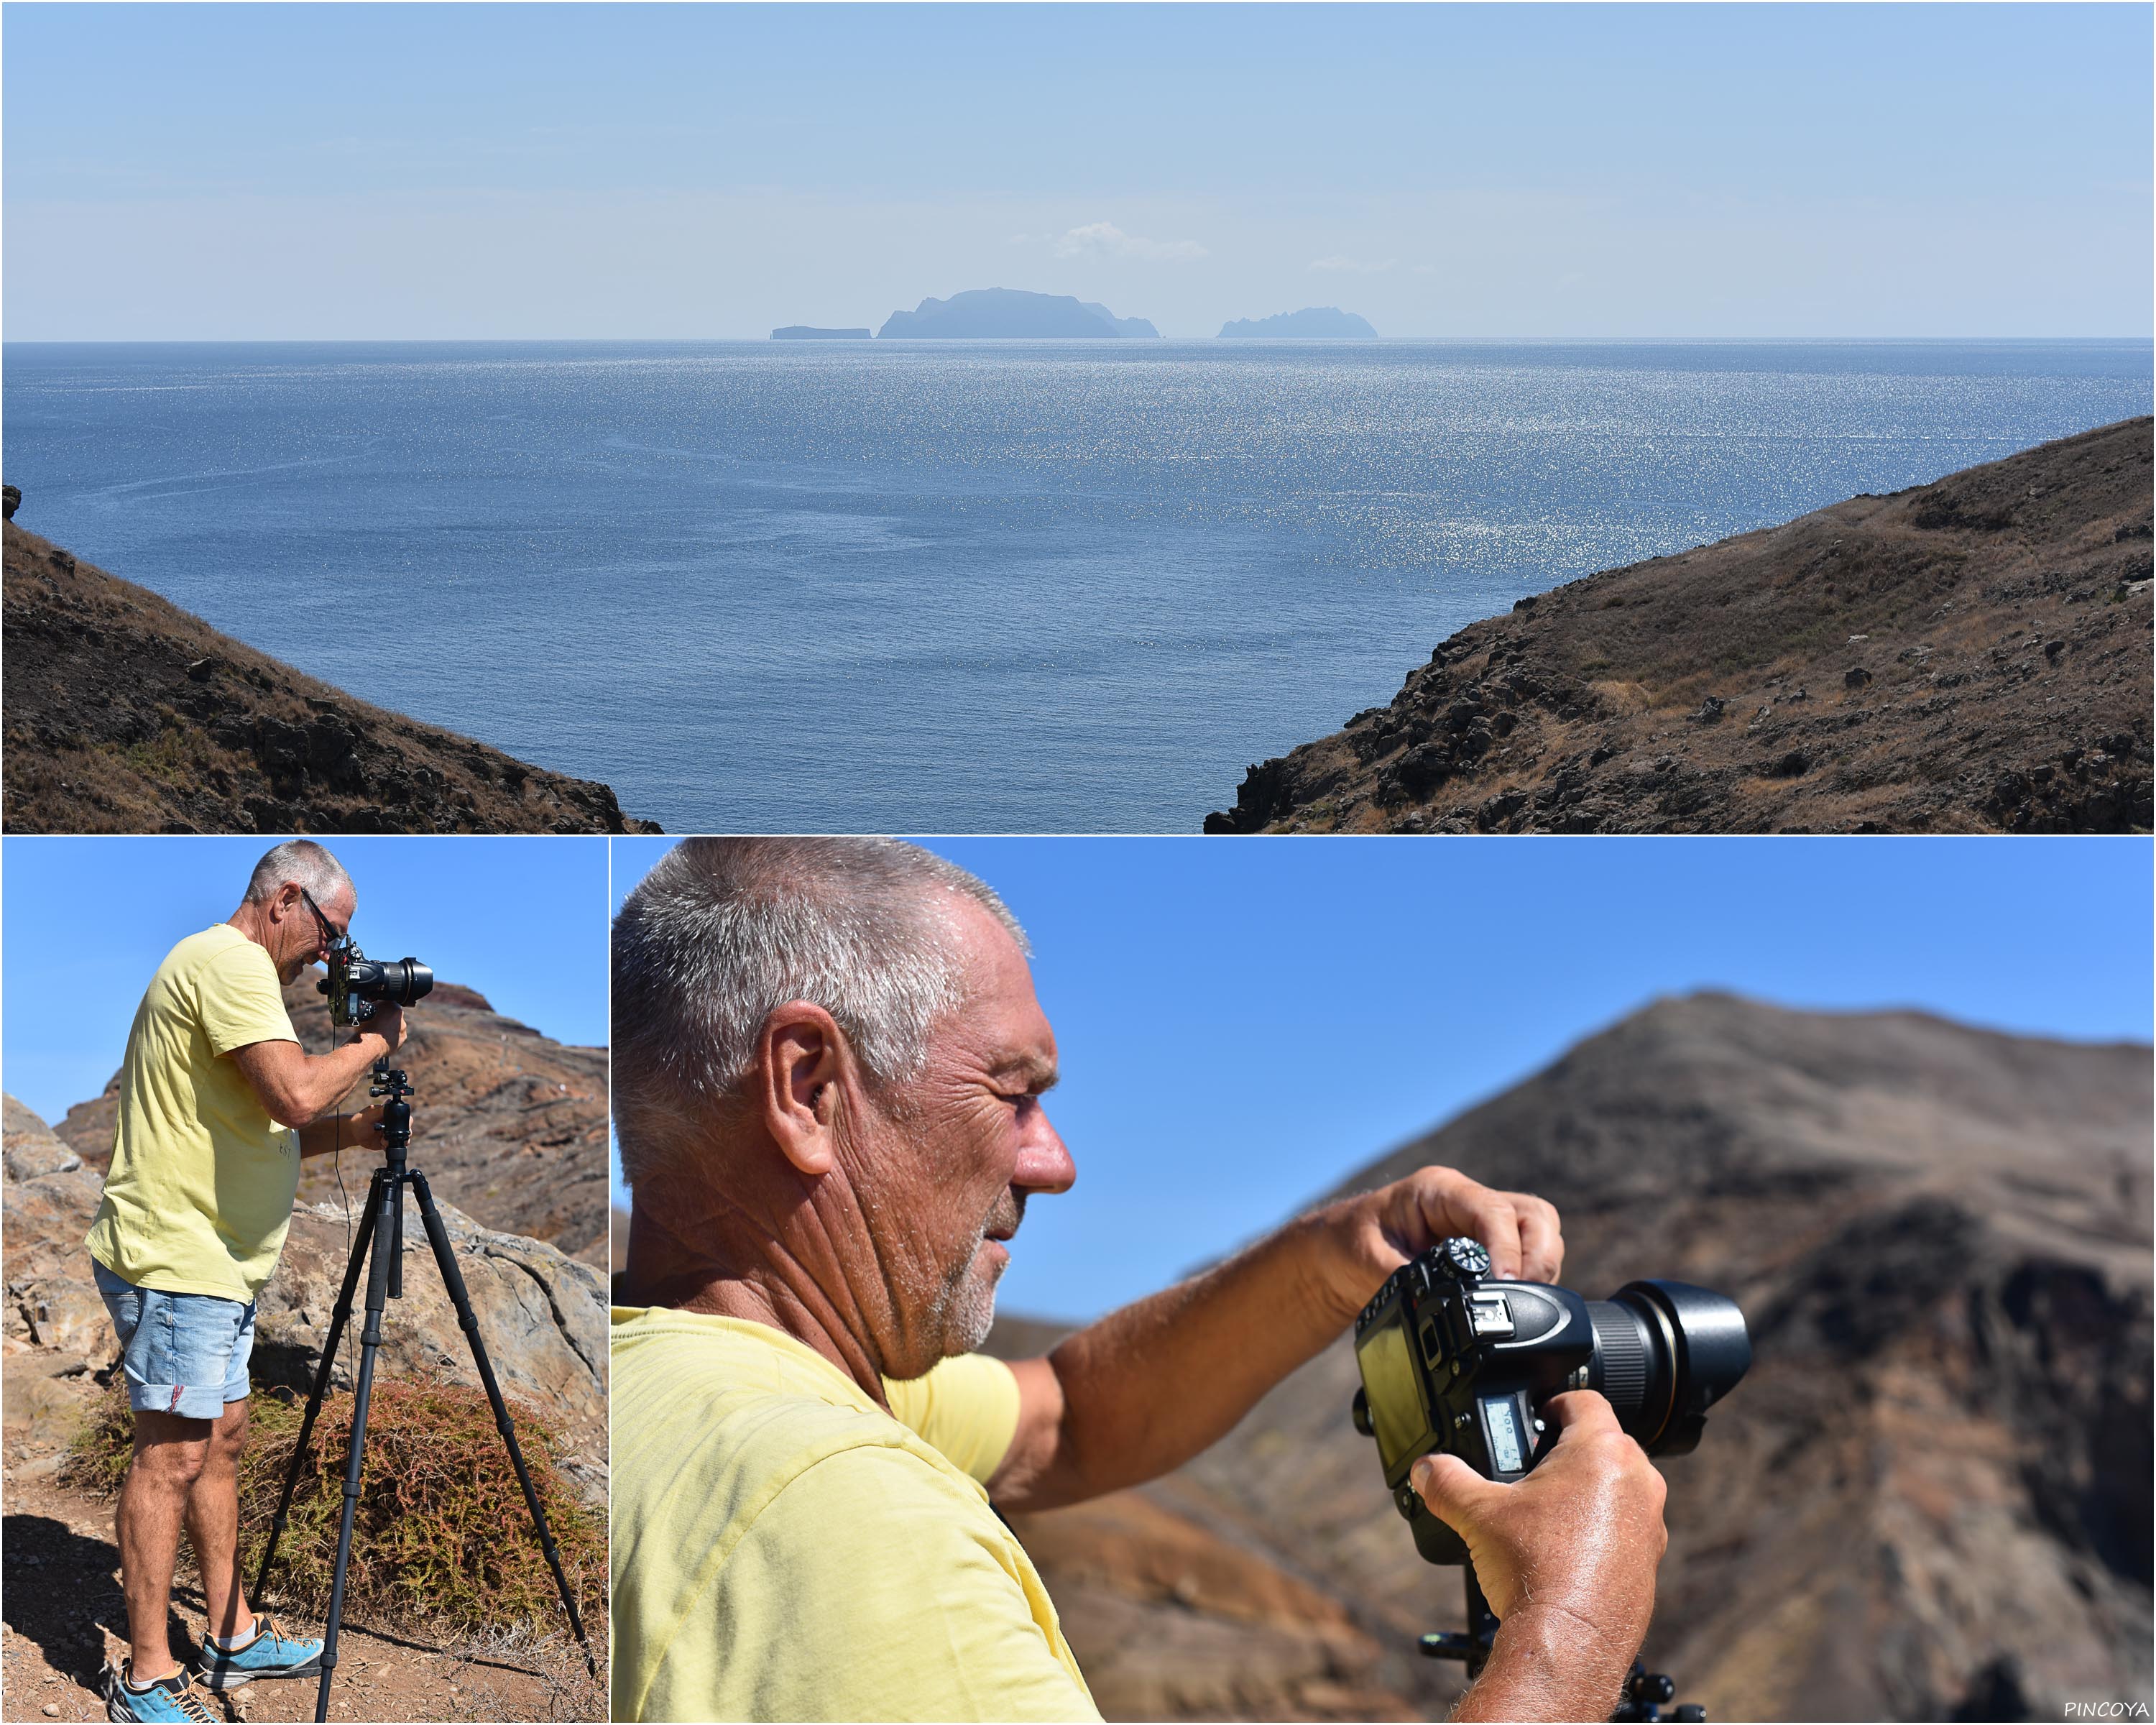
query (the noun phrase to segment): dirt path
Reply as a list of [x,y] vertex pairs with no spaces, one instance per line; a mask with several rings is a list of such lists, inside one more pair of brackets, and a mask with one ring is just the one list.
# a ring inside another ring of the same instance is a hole
[[[110,1507],[57,1484],[47,1468],[33,1463],[5,1470],[5,1512],[0,1542],[5,1587],[0,1602],[0,1715],[11,1721],[102,1719],[102,1666],[122,1650],[125,1619]],[[599,1720],[607,1717],[603,1661],[597,1681],[587,1673],[580,1651],[568,1636],[519,1644],[449,1641],[350,1618],[344,1626],[330,1711],[331,1719],[384,1721]],[[317,1682],[308,1680],[259,1681],[213,1701],[233,1721],[311,1720]],[[192,1651],[203,1620],[199,1590],[183,1584],[175,1588],[172,1645]],[[320,1634],[319,1623],[295,1620],[300,1633]]]

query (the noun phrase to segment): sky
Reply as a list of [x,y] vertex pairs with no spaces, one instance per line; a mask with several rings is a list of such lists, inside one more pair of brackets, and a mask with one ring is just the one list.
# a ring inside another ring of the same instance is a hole
[[[11,837],[0,845],[0,933],[7,954],[0,994],[0,1053],[6,1090],[50,1122],[75,1103],[97,1096],[120,1065],[132,1018],[157,964],[181,938],[226,919],[240,903],[251,869],[267,846],[259,837]],[[371,957],[416,957],[434,968],[437,979],[477,988],[497,1010],[567,1045],[602,1045],[607,1041],[607,846],[603,838],[347,838],[330,841],[358,890],[352,935]]]
[[[1791,1007],[1831,1010],[1913,1007],[1989,1028],[2081,1040],[2148,1042],[2152,1028],[2152,845],[2148,839],[1819,838],[1624,839],[927,839],[998,889],[1029,932],[1036,989],[1059,1040],[1063,1080],[1045,1104],[1079,1169],[1070,1192],[1032,1203],[1002,1288],[1004,1310],[1086,1319],[1146,1294],[1270,1229],[1379,1155],[1540,1070],[1573,1043],[1662,996],[1721,988]],[[613,886],[618,905],[672,840],[615,839]]]
[[1212,336],[1226,320],[1338,304],[1392,336],[2117,336],[2148,334],[2152,291],[2150,7],[2125,4],[1307,6],[80,5],[16,3],[0,8],[8,340],[759,338],[782,323],[877,327],[892,311],[972,287],[1006,286],[1097,300],[1175,336]]

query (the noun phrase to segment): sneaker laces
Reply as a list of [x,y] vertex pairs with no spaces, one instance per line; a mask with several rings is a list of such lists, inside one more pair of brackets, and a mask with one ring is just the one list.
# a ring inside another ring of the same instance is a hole
[[221,1725],[208,1707],[192,1675],[182,1666],[178,1671],[140,1689],[127,1681],[131,1671],[131,1660],[116,1668],[116,1681],[131,1695],[146,1695],[151,1688],[163,1688],[182,1716],[197,1725]]

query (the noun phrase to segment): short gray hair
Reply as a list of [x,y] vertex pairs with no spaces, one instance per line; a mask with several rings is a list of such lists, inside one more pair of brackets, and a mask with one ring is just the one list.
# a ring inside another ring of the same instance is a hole
[[931,1024],[962,1002],[960,962],[940,900],[952,894],[979,904],[1028,952],[1024,932],[995,891],[963,869],[916,845],[877,838],[705,838],[685,840],[667,853],[631,893],[614,923],[611,948],[613,1113],[624,1172],[631,1184],[665,1162],[738,1087],[752,1065],[762,1027],[775,1009],[797,999],[829,1012],[874,1083],[903,1084],[923,1070]]
[[353,891],[350,877],[338,860],[321,844],[307,839],[292,839],[280,843],[264,854],[254,866],[244,898],[247,903],[261,903],[271,898],[286,883],[296,883],[320,905],[341,891]]

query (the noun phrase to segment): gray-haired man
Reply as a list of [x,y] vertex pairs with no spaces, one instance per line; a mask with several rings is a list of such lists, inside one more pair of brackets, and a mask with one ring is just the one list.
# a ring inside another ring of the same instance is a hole
[[[117,1720],[208,1720],[195,1677],[218,1689],[316,1670],[321,1641],[292,1638],[248,1608],[238,1567],[236,1468],[245,1440],[255,1296],[274,1271],[289,1225],[301,1157],[371,1142],[378,1109],[342,1117],[330,1111],[377,1056],[396,1050],[404,1037],[401,1013],[390,1004],[329,1055],[307,1056],[293,1031],[280,992],[346,931],[357,895],[343,867],[320,844],[298,839],[276,845],[255,865],[242,903],[227,921],[187,937],[166,955],[131,1024],[120,1082],[115,1145],[100,1206],[87,1239],[95,1277],[116,1328],[134,1421],[134,1449],[116,1517],[129,1622],[130,1655],[107,1675],[108,1717]],[[195,1547],[209,1620],[193,1673],[182,1671],[170,1650],[167,1613],[182,1525]]]
[[[1023,932],[988,886],[931,854],[883,839],[700,839],[677,846],[633,892],[615,927],[613,988],[615,1122],[635,1200],[612,1383],[615,1717],[624,1719],[1086,1719],[1098,1717],[1039,1575],[991,1506],[1041,1510],[1136,1483],[1173,1468],[1224,1435],[1263,1393],[1341,1332],[1395,1266],[1449,1234],[1482,1239],[1500,1274],[1554,1279],[1563,1249],[1553,1208],[1436,1168],[1312,1213],[1209,1273],[1103,1319],[1041,1358],[1007,1366],[974,1354],[1029,1196],[1066,1189],[1075,1169],[1040,1100],[1057,1076],[1056,1041],[1033,993]],[[1661,1480],[1599,1397],[1582,1392],[1550,1404],[1563,1434],[1546,1463],[1518,1486],[1498,1486],[1441,1462],[1418,1480],[1434,1510],[1464,1532],[1503,1630],[1465,1717],[1606,1717],[1645,1632],[1662,1543]]]

